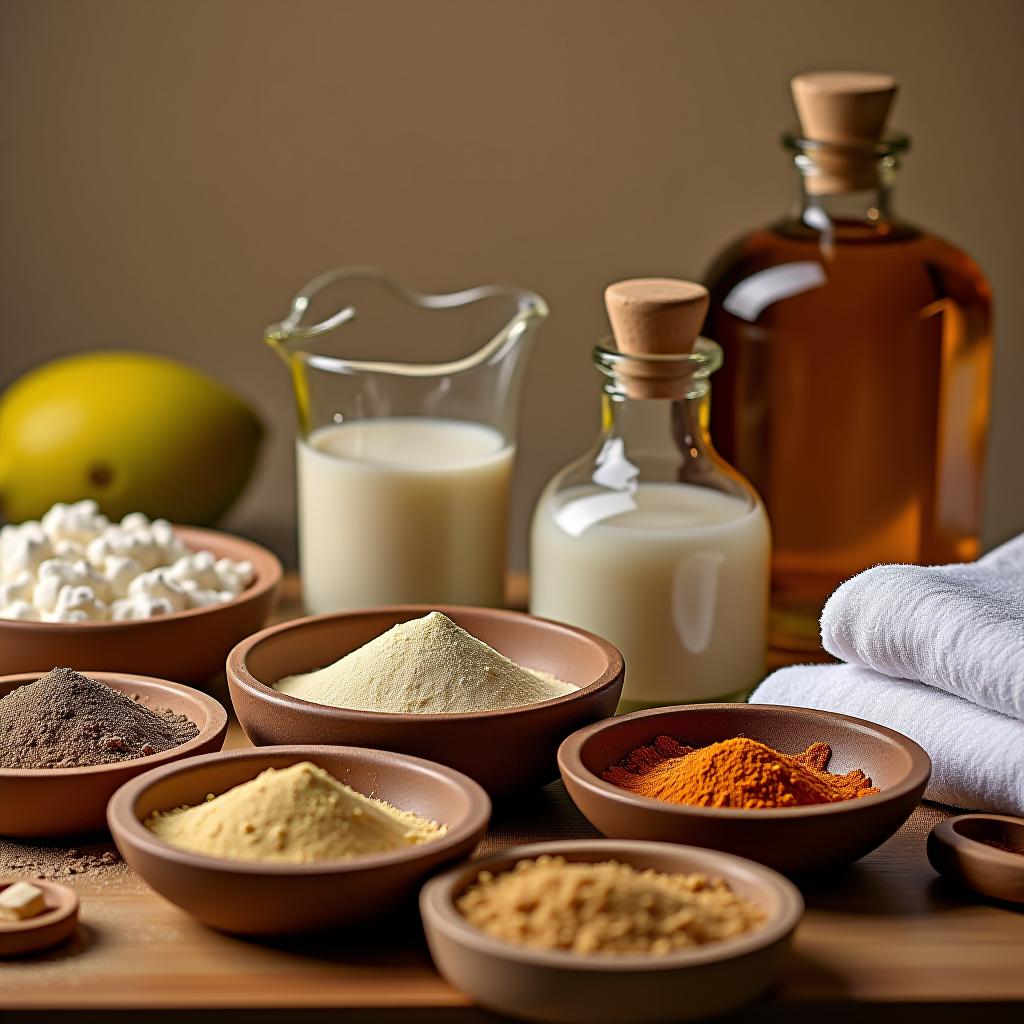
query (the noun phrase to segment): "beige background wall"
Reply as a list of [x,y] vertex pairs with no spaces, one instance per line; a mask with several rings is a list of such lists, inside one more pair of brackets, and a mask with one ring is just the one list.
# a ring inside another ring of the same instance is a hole
[[54,355],[101,346],[134,346],[188,359],[229,382],[261,409],[273,432],[258,476],[231,525],[287,545],[292,518],[290,394],[284,372],[259,341],[263,325],[280,317],[294,288],[324,268],[352,262],[380,264],[426,289],[445,290],[480,282],[520,283],[544,294],[553,310],[527,375],[514,529],[517,560],[523,560],[528,513],[545,478],[589,443],[596,428],[596,376],[589,366],[589,347],[604,332],[601,287],[615,277],[642,274],[700,275],[714,252],[735,233],[776,216],[790,202],[792,175],[777,140],[792,120],[786,83],[792,71],[832,66],[889,70],[904,85],[894,121],[914,136],[898,197],[904,213],[963,244],[990,273],[997,299],[998,361],[986,539],[990,544],[1024,528],[1024,484],[1019,463],[1024,424],[1024,293],[1020,281],[1024,4],[1016,0],[863,0],[854,5],[812,0],[493,0],[333,0],[142,0],[0,0],[0,311],[0,385]]

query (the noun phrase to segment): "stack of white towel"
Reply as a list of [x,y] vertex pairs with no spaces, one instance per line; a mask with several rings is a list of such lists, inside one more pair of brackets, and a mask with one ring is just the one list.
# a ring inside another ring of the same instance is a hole
[[952,806],[1024,815],[1024,534],[974,563],[934,567],[886,565],[869,569],[840,586],[824,607],[821,622],[822,644],[845,665],[801,665],[776,671],[752,694],[751,703],[805,706],[848,714],[889,726],[915,739],[932,756],[933,773],[926,797]]

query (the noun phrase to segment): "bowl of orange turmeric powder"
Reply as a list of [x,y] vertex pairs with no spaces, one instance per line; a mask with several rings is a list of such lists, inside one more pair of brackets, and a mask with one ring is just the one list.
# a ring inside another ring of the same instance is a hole
[[646,710],[597,723],[573,733],[561,745],[557,760],[569,795],[592,824],[609,838],[671,841],[743,855],[789,874],[836,867],[857,860],[891,837],[917,807],[930,776],[931,760],[918,744],[894,730],[848,716],[811,709],[761,705],[705,704]]

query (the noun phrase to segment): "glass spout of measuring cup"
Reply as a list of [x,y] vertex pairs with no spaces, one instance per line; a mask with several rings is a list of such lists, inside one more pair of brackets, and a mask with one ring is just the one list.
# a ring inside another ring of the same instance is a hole
[[[516,444],[516,422],[522,373],[532,338],[548,311],[543,299],[527,290],[487,285],[447,294],[421,294],[373,268],[347,267],[326,272],[305,285],[293,299],[288,317],[266,329],[265,340],[289,367],[298,413],[297,462],[299,552],[305,606],[313,613],[401,603],[499,606],[504,603],[510,480]],[[446,361],[402,362],[388,360],[395,347]],[[472,347],[471,354],[447,357]]]

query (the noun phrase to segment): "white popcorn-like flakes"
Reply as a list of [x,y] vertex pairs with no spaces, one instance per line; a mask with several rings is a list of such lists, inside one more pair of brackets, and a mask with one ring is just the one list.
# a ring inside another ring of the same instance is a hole
[[216,558],[210,551],[192,551],[177,536],[170,521],[149,519],[144,513],[129,513],[118,523],[110,523],[94,501],[55,504],[40,520],[0,526],[0,618],[68,622],[140,619],[224,603],[238,596],[254,579],[252,563]]
[[66,560],[81,560],[86,558],[86,550],[84,545],[80,542],[64,538],[53,541],[53,549],[54,557]]
[[29,571],[24,571],[4,582],[0,582],[0,607],[5,607],[20,602],[31,602],[35,581],[33,576]]
[[173,580],[168,578],[168,568],[156,568],[137,576],[128,586],[128,598],[142,597],[153,599],[163,599],[170,605],[173,610],[182,610],[188,605],[184,590]]
[[18,527],[6,528],[2,551],[0,551],[0,578],[10,579],[26,571],[34,574],[42,563],[54,556],[52,541],[44,534],[38,522],[30,522]]
[[141,564],[133,558],[125,556],[107,555],[99,569],[107,582],[111,598],[121,598],[127,595],[129,584],[144,571]]
[[118,526],[112,528],[90,543],[87,549],[88,558],[95,565],[102,564],[107,557],[111,555],[134,558],[146,572],[166,564],[165,554],[148,529],[129,532],[125,531]]
[[168,577],[181,584],[191,583],[201,588],[222,590],[220,577],[215,567],[216,563],[215,557],[209,550],[185,555],[177,559],[168,571]]
[[52,541],[67,540],[84,545],[104,531],[109,523],[108,518],[100,513],[98,504],[92,500],[84,500],[71,504],[57,503],[46,512],[40,521],[41,528]]
[[61,587],[54,607],[47,619],[58,622],[95,621],[105,621],[109,616],[108,606],[97,596],[93,588],[87,585],[69,586]]
[[0,607],[0,618],[25,621],[38,621],[42,618],[39,610],[30,601],[22,600],[18,600],[13,602],[5,607]]
[[144,513],[138,512],[133,512],[125,515],[120,522],[121,529],[127,532],[134,532],[140,530],[149,529],[150,521]]
[[175,534],[172,524],[165,520],[155,520],[152,525],[151,535],[154,541],[160,548],[162,555],[161,564],[165,566],[170,565],[180,558],[189,555],[191,551]]
[[44,613],[54,612],[60,593],[65,587],[88,587],[95,597],[105,601],[109,596],[109,585],[103,576],[95,570],[93,566],[83,560],[68,562],[56,558],[48,560],[40,565],[33,594],[33,602]]
[[146,619],[161,615],[170,614],[176,610],[165,598],[151,598],[144,595],[121,599],[114,602],[111,609],[111,620],[118,621]]
[[250,561],[243,561],[235,562],[225,558],[216,561],[215,570],[221,589],[229,592],[234,596],[239,595],[252,581],[255,575],[254,567]]
[[71,609],[58,613],[54,613],[47,616],[45,620],[51,622],[74,623],[82,623],[92,621],[87,611],[83,609]]
[[227,602],[233,599],[236,595],[228,591],[220,591],[213,589],[203,589],[188,580],[186,587],[186,594],[189,607],[193,608],[206,607]]

